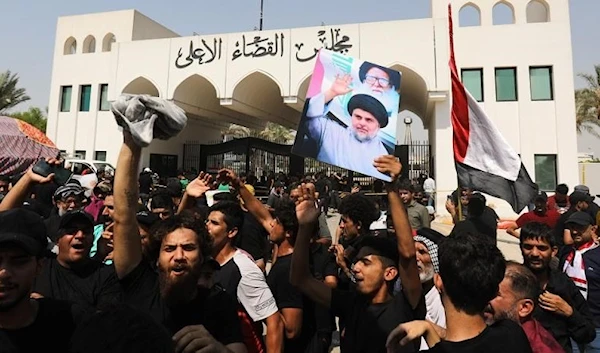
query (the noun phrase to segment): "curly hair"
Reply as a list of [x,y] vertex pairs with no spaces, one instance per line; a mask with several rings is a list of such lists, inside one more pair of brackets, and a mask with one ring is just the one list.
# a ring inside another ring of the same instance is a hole
[[183,213],[158,222],[150,231],[150,254],[154,259],[158,258],[162,242],[167,235],[178,229],[182,228],[191,230],[195,232],[197,236],[198,245],[204,259],[211,256],[212,248],[212,241],[207,232],[202,221],[202,220],[195,218],[191,213]]
[[343,198],[338,209],[340,214],[351,219],[353,223],[362,225],[363,229],[368,230],[371,224],[377,220],[380,216],[380,215],[376,208],[375,203],[364,195],[359,193],[351,194]]

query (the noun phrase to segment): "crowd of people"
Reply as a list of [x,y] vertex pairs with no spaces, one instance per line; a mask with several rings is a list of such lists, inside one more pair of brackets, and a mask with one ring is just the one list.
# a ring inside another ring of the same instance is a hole
[[[266,205],[255,196],[257,183],[263,181],[225,169],[214,175],[203,173],[190,178],[183,173],[159,188],[150,169],[137,174],[142,150],[125,130],[114,178],[101,179],[93,190],[86,190],[73,181],[57,186],[52,175],[44,177],[30,171],[13,180],[0,179],[0,191],[4,196],[0,205],[0,352],[329,352],[339,336],[340,352],[537,352],[600,352],[600,250],[596,233],[598,208],[582,185],[569,195],[562,184],[550,198],[540,192],[533,201],[532,211],[523,214],[507,232],[518,238],[524,263],[507,261],[496,245],[497,215],[486,204],[485,196],[463,188],[449,197],[446,206],[456,224],[449,237],[431,229],[435,182],[425,175],[420,186],[401,179],[402,166],[396,157],[384,155],[372,162],[377,171],[392,176],[392,182],[380,184],[384,199],[373,199],[352,186],[342,197],[323,174],[295,181],[272,180]],[[335,208],[341,217],[336,236],[331,235],[327,226],[328,209]],[[48,163],[58,165],[62,162],[51,158]]]

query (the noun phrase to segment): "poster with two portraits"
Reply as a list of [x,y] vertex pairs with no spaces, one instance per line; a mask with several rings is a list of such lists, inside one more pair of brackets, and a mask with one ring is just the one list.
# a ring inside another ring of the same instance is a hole
[[373,165],[374,158],[384,155],[393,154],[395,149],[397,120],[400,96],[399,91],[402,73],[388,68],[323,49],[317,55],[315,66],[306,96],[306,101],[296,137],[292,150],[294,154],[314,159],[386,181],[391,181],[390,176],[379,172]]

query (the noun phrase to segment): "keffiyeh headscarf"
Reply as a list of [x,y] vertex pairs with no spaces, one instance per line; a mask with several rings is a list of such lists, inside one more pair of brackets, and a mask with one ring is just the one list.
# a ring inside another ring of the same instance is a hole
[[417,234],[419,235],[414,236],[414,241],[423,243],[427,248],[432,262],[435,273],[439,273],[439,268],[438,249],[438,245],[428,238],[424,236]]

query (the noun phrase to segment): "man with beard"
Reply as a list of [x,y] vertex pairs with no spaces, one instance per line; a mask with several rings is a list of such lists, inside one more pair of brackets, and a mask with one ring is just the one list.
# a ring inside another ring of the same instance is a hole
[[[78,310],[73,304],[48,298],[30,299],[31,292],[35,278],[42,268],[43,255],[47,245],[46,231],[43,221],[36,213],[18,208],[12,210],[0,212],[0,352],[42,352],[46,351],[61,352],[67,352],[70,338],[75,328],[78,314]],[[41,339],[45,337],[50,339]]]
[[[415,242],[417,264],[419,271],[419,277],[422,284],[425,295],[426,306],[427,310],[426,319],[442,328],[446,328],[446,319],[443,305],[438,291],[433,282],[434,274],[439,272],[438,245],[444,236],[432,229],[424,228],[417,232],[417,235],[413,237]],[[427,349],[426,341],[422,339],[421,349]]]
[[211,247],[202,226],[194,219],[176,216],[161,222],[154,235],[161,243],[157,264],[158,273],[143,259],[142,248],[136,215],[138,208],[138,180],[137,167],[140,162],[141,148],[136,145],[130,133],[124,130],[124,141],[119,156],[115,175],[114,188],[115,211],[112,217],[115,223],[113,237],[114,247],[113,262],[122,286],[126,302],[142,311],[149,313],[156,321],[166,326],[173,335],[177,352],[204,350],[214,352],[245,352],[234,302],[219,288],[206,289],[198,286],[202,265],[208,261]]
[[488,305],[484,312],[484,316],[488,325],[492,325],[501,320],[508,319],[520,324],[528,338],[533,353],[560,353],[565,351],[547,330],[537,321],[532,317],[539,293],[539,287],[538,282],[534,274],[526,266],[511,261],[507,261],[504,279],[500,282],[498,294]]
[[525,266],[535,274],[542,294],[538,298],[538,304],[535,309],[533,317],[541,323],[554,337],[567,353],[572,353],[571,339],[579,344],[585,344],[593,341],[596,335],[593,319],[586,301],[570,278],[562,272],[551,269],[550,264],[552,258],[558,251],[553,235],[553,230],[543,223],[532,222],[525,225],[520,231],[520,246]]
[[[414,241],[406,213],[397,190],[392,186],[396,183],[387,183],[389,207],[396,231],[396,241],[383,237],[363,236],[358,245],[354,263],[351,269],[356,281],[356,291],[344,291],[331,288],[311,275],[309,264],[309,249],[310,239],[316,227],[319,212],[315,202],[314,186],[310,184],[301,186],[298,192],[296,210],[299,228],[293,255],[290,277],[292,283],[313,300],[332,310],[333,313],[346,321],[345,333],[341,341],[341,351],[345,353],[356,352],[386,352],[386,340],[389,333],[400,323],[424,318],[426,310],[418,271]],[[400,174],[401,166],[396,157],[387,155],[376,158],[375,167],[382,173],[390,173],[394,182]],[[402,291],[395,296],[391,295],[393,284],[399,275],[402,282]],[[402,348],[401,352],[412,352],[417,350],[419,341]],[[369,228],[370,224],[359,224],[355,226]]]

